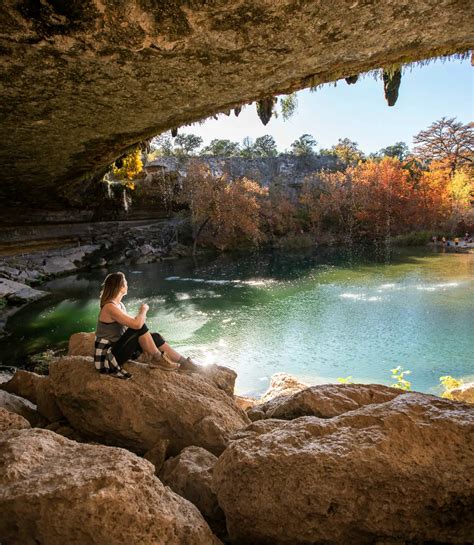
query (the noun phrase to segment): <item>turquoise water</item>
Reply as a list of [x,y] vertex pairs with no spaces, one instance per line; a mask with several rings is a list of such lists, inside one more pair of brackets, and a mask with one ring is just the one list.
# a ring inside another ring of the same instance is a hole
[[[259,394],[267,388],[271,375],[277,372],[288,372],[311,384],[334,382],[340,377],[351,377],[354,382],[392,383],[390,369],[399,365],[409,370],[413,389],[428,392],[439,392],[439,376],[450,375],[467,380],[474,378],[474,256],[466,254],[438,254],[423,250],[398,250],[382,262],[365,250],[355,248],[346,250],[327,250],[290,254],[245,254],[215,258],[188,259],[122,268],[129,280],[129,295],[123,300],[132,315],[143,300],[150,304],[148,325],[163,335],[172,346],[204,363],[219,363],[234,368],[238,374],[237,391],[241,394]],[[94,330],[98,307],[99,286],[107,271],[96,272],[58,279],[44,286],[53,293],[48,299],[30,305],[13,317],[9,323],[10,337],[0,343],[3,363],[21,365],[27,355],[64,342],[73,332]]]

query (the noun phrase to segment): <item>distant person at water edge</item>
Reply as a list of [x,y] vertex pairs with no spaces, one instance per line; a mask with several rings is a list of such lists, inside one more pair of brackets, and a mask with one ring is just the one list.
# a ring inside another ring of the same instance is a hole
[[100,298],[100,310],[97,322],[94,361],[96,369],[102,373],[110,373],[117,378],[128,379],[132,375],[120,367],[128,360],[135,358],[141,353],[151,354],[151,368],[159,368],[167,371],[180,370],[191,371],[200,368],[195,363],[181,355],[172,348],[159,333],[150,333],[145,321],[149,307],[146,303],[142,304],[137,316],[133,317],[128,314],[121,300],[128,293],[128,285],[125,276],[122,272],[108,274],[103,283]]

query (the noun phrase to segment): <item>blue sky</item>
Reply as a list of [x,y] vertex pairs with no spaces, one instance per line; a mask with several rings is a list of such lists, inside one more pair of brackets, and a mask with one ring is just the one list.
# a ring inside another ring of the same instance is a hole
[[296,114],[288,121],[272,118],[265,127],[256,114],[255,105],[245,107],[239,117],[220,115],[218,120],[208,120],[201,126],[197,124],[181,128],[180,132],[197,134],[203,138],[205,146],[215,137],[240,142],[248,135],[251,139],[270,133],[274,138],[280,152],[290,148],[291,143],[304,133],[311,134],[318,142],[317,148],[328,148],[337,143],[338,139],[346,137],[357,142],[364,152],[369,153],[402,140],[412,147],[412,137],[442,117],[455,117],[464,123],[474,121],[474,71],[469,58],[465,60],[435,61],[426,66],[407,69],[403,74],[398,101],[394,107],[388,107],[384,97],[382,81],[367,77],[361,79],[354,85],[347,85],[344,80],[337,82],[337,86],[330,84],[313,93],[306,90],[298,92],[298,108]]

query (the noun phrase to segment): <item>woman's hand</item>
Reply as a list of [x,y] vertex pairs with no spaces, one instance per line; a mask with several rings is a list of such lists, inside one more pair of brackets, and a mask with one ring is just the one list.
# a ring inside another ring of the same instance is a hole
[[149,309],[149,305],[145,303],[142,303],[140,309],[140,313],[142,313],[142,312],[146,314],[147,313]]

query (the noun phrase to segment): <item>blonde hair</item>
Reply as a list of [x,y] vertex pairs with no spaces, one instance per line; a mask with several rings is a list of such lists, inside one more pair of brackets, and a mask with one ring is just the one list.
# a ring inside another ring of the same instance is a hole
[[124,273],[120,272],[115,272],[117,273],[112,273],[107,276],[102,284],[102,289],[100,293],[100,308],[101,308],[118,294],[120,290],[123,286],[125,281],[125,277]]

